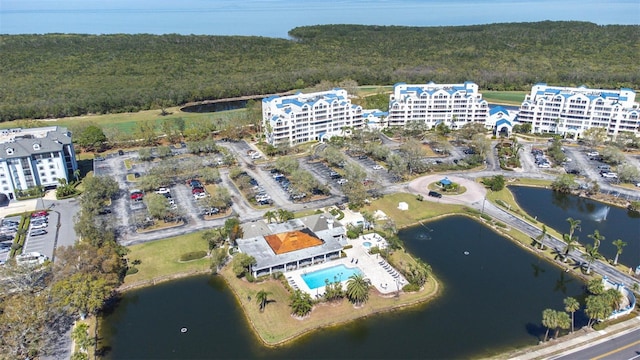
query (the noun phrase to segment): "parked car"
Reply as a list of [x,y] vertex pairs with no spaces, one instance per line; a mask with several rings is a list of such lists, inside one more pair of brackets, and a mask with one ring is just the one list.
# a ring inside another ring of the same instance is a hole
[[159,188],[154,192],[158,194],[163,194],[170,193],[170,189],[163,187]]
[[48,211],[44,210],[40,210],[42,211],[37,211],[31,214],[31,216],[32,218],[46,216],[48,215]]
[[595,151],[590,151],[589,153],[588,151],[586,155],[590,157],[596,157],[600,155],[599,152]]
[[607,172],[602,174],[601,173],[602,177],[607,178],[616,178],[618,177],[616,173],[612,172]]
[[31,229],[44,229],[48,227],[48,223],[36,223],[38,224],[33,224],[31,225]]
[[194,187],[192,190],[192,194],[204,193],[204,188],[200,187]]
[[30,236],[39,236],[47,234],[47,231],[43,229],[35,229],[30,232]]
[[383,166],[376,164],[378,165],[374,165],[373,168],[375,170],[382,170],[383,168]]
[[340,178],[342,179],[340,179],[336,182],[340,185],[343,185],[347,183],[349,181],[346,179]]
[[130,196],[131,200],[142,200],[144,196],[144,194],[140,192],[134,192],[133,194],[132,192]]
[[438,192],[434,191],[429,191],[428,196],[439,198],[442,198],[442,194]]

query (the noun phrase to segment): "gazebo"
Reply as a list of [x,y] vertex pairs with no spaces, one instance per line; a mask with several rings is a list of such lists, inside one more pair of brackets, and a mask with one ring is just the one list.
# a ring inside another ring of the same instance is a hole
[[448,179],[448,177],[446,177],[439,181],[439,183],[444,187],[448,186],[452,184],[451,180]]

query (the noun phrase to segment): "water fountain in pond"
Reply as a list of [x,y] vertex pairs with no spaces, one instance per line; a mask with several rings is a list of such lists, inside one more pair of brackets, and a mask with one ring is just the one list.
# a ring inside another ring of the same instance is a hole
[[596,211],[592,216],[595,221],[600,222],[605,221],[607,218],[610,208],[609,206],[604,206],[604,207]]

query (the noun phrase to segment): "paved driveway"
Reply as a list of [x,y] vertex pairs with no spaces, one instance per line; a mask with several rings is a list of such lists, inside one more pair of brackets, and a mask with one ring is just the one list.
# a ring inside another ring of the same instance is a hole
[[[423,195],[424,199],[429,201],[442,203],[470,205],[474,203],[482,202],[486,195],[487,192],[483,185],[477,183],[472,180],[452,175],[432,175],[415,179],[407,185],[410,192]],[[446,177],[453,182],[465,187],[467,191],[459,195],[448,195],[445,193],[441,193],[443,194],[442,198],[439,198],[428,196],[429,189],[428,188],[429,184],[442,180],[445,176]]]

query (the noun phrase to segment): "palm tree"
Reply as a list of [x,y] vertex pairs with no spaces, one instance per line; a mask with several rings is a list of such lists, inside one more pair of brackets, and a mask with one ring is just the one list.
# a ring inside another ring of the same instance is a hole
[[603,297],[599,296],[592,296],[587,296],[586,303],[585,312],[589,319],[588,326],[590,327],[594,324],[596,320],[601,319],[607,316],[611,313],[611,307],[606,304]]
[[586,245],[585,250],[586,248],[586,252],[584,256],[588,263],[588,268],[587,266],[586,274],[590,274],[591,264],[602,257],[598,251],[598,248],[590,245]]
[[573,238],[574,231],[579,230],[581,230],[581,225],[580,227],[581,221],[581,220],[570,218],[572,217],[570,217],[565,220],[568,222],[569,222],[570,228],[569,233],[569,237],[572,238]]
[[256,301],[259,305],[261,313],[263,311],[268,301],[268,296],[272,293],[262,290],[260,290],[256,295]]
[[359,305],[368,301],[370,284],[368,280],[364,278],[362,274],[353,274],[349,279],[347,283],[346,295],[351,302],[356,305]]
[[604,285],[601,278],[595,278],[587,282],[587,288],[588,292],[594,295],[598,295],[602,294],[605,290]]
[[570,234],[563,234],[563,240],[565,241],[566,245],[564,249],[563,258],[563,262],[566,262],[568,257],[569,252],[577,248],[578,244],[577,241],[577,237],[570,236],[572,235]]
[[265,213],[263,216],[267,221],[269,223],[270,223],[277,218],[277,215],[275,211],[270,210],[266,212]]
[[550,329],[555,329],[557,326],[557,313],[555,310],[551,309],[544,309],[542,315],[542,323],[547,329],[546,333],[543,341],[546,342],[547,340]]
[[291,296],[289,305],[292,309],[293,314],[299,316],[305,316],[311,311],[313,306],[313,302],[309,294],[300,290],[295,290]]
[[603,292],[603,298],[606,299],[606,303],[614,310],[619,309],[622,303],[623,297],[622,293],[615,289],[611,288]]
[[75,178],[77,183],[79,181],[80,173],[81,175],[80,169],[75,169],[77,170],[74,170],[73,175]]
[[572,324],[571,320],[568,313],[559,311],[557,312],[556,313],[556,332],[553,338],[557,338],[559,333],[561,329],[569,329]]
[[587,236],[594,240],[594,248],[597,249],[599,248],[601,241],[605,239],[605,237],[598,232],[600,231],[596,229],[593,234]]
[[580,306],[579,302],[574,298],[572,297],[568,297],[564,299],[565,311],[569,312],[571,315],[571,331],[573,334],[574,330],[574,313],[578,310],[579,310]]
[[542,233],[537,237],[535,239],[540,245],[540,249],[543,250],[544,248],[544,246],[543,241],[546,236],[547,232],[546,226],[544,224],[542,227]]
[[623,247],[627,245],[628,244],[620,239],[618,239],[612,242],[612,243],[617,249],[616,255],[614,261],[614,265],[617,265],[619,256],[623,251]]

